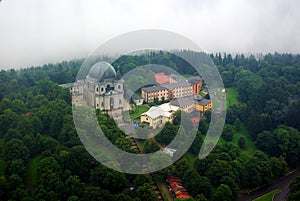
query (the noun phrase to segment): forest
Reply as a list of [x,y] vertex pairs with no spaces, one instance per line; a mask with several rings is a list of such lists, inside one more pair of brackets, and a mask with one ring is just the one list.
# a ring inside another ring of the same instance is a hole
[[[258,57],[239,54],[235,55],[219,53],[208,55],[218,68],[226,89],[237,92],[237,100],[228,103],[225,126],[220,141],[211,154],[201,161],[197,156],[210,123],[210,112],[205,112],[205,119],[200,120],[196,138],[189,150],[181,159],[167,168],[150,175],[134,175],[121,173],[107,168],[92,158],[82,145],[77,135],[73,120],[71,97],[69,91],[59,86],[59,84],[74,82],[83,60],[76,60],[16,70],[0,71],[0,200],[30,201],[37,200],[53,201],[62,200],[74,201],[109,200],[122,201],[157,200],[157,195],[153,189],[153,183],[165,184],[166,179],[170,174],[182,178],[184,185],[192,197],[188,200],[203,201],[226,201],[237,200],[240,194],[270,182],[300,166],[300,55],[273,53]],[[196,75],[195,71],[183,60],[171,54],[160,52],[137,56],[123,56],[112,63],[115,68],[119,67],[122,75],[138,66],[152,63],[169,66],[184,75]],[[98,112],[97,116],[108,139],[121,149],[132,152],[131,143],[111,118]],[[180,121],[178,114],[173,123],[167,123],[159,135],[155,137],[158,143],[167,144],[173,139]],[[300,182],[298,177],[291,185],[290,200],[300,200]],[[160,148],[152,141],[147,140],[143,144],[145,153],[153,152]],[[168,196],[163,194],[163,199],[168,201]]]

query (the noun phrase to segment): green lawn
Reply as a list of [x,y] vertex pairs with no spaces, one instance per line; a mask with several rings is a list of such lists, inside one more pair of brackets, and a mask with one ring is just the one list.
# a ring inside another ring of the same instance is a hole
[[260,197],[252,201],[272,201],[274,195],[280,192],[280,189],[277,189],[273,191],[263,195],[263,196]]
[[242,136],[244,136],[246,139],[246,148],[241,150],[241,153],[243,153],[247,155],[253,155],[257,150],[257,149],[252,139],[250,134],[243,125],[240,130],[241,131],[237,131],[239,132],[234,133],[234,136],[232,141],[237,147],[238,145],[238,139]]
[[194,156],[194,155],[188,152],[187,151],[184,155],[184,156],[186,159],[190,168],[194,168],[194,166],[196,159],[198,156]]
[[34,186],[38,184],[38,174],[37,170],[39,162],[41,158],[42,157],[38,155],[33,158],[29,160],[29,162],[25,171],[25,185],[28,186]]
[[221,100],[222,94],[222,93],[221,89],[217,89],[216,93],[219,100],[220,98]]
[[221,136],[218,142],[219,145],[222,145],[226,143],[231,143],[237,146],[238,146],[238,139],[242,136],[244,136],[246,139],[246,148],[241,150],[241,153],[246,155],[250,155],[250,156],[254,154],[257,149],[252,139],[250,134],[246,129],[243,125],[240,130],[238,132],[234,132],[234,134],[232,142],[226,142]]
[[144,104],[146,105],[136,106],[134,109],[134,111],[131,115],[130,113],[130,118],[133,119],[135,119],[139,117],[140,115],[141,114],[147,111],[148,111],[149,107],[150,109],[149,105],[148,105]]
[[238,104],[239,102],[237,98],[238,97],[238,93],[236,89],[234,88],[226,88],[226,107],[228,107],[235,104]]

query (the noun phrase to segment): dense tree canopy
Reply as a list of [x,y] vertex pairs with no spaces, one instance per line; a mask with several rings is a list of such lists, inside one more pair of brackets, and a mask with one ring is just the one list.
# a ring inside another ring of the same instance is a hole
[[[157,196],[152,187],[153,177],[149,175],[129,175],[113,171],[99,164],[82,146],[73,123],[69,91],[60,87],[59,84],[73,82],[83,60],[75,60],[25,69],[0,71],[0,125],[1,151],[0,200],[138,200],[157,200]],[[300,89],[300,55],[282,54],[275,53],[266,55],[257,59],[253,56],[223,54],[209,55],[219,70],[225,86],[237,89],[239,103],[228,106],[225,129],[222,136],[224,144],[216,146],[212,153],[202,160],[196,158],[208,129],[211,113],[205,113],[206,119],[200,119],[197,136],[187,154],[173,165],[156,173],[155,179],[163,183],[168,176],[174,174],[182,178],[184,185],[195,200],[233,200],[237,198],[240,189],[254,188],[267,183],[287,172],[288,168],[299,166],[300,157],[300,123],[300,103],[299,99]],[[189,75],[197,75],[191,65],[173,53],[153,52],[148,55],[134,55],[122,56],[113,63],[115,67],[120,66],[120,70],[123,75],[135,67],[152,63],[168,66],[182,74]],[[109,140],[122,150],[134,152],[131,148],[132,143],[118,127],[113,119],[96,111],[101,128]],[[155,140],[162,145],[168,145],[179,131],[180,115],[176,115],[173,124],[167,123],[160,134],[155,136]],[[242,136],[236,139],[237,133],[244,127],[249,132],[259,151],[254,153],[246,154],[251,144],[251,139]],[[159,149],[155,141],[149,140],[144,143],[144,153],[152,152]],[[298,178],[291,186],[291,200],[299,200]],[[150,160],[158,166],[160,160],[171,160],[168,155],[156,155]],[[208,59],[204,53],[185,52],[189,57],[199,53],[202,59]],[[142,86],[145,78],[136,76],[135,80]],[[37,176],[30,181],[28,171]],[[130,185],[136,185],[136,190],[130,190]],[[185,130],[183,134],[188,135],[190,130]],[[150,78],[153,74],[144,74]],[[155,71],[160,72],[158,67]]]

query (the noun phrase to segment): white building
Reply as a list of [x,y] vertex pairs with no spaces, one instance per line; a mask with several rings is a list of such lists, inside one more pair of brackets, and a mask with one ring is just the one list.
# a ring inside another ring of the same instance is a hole
[[140,117],[140,122],[148,124],[149,126],[155,129],[161,126],[167,122],[172,122],[173,118],[174,118],[174,114],[179,108],[179,107],[171,105],[170,103],[165,103],[159,106],[154,106],[150,108],[147,112],[141,114]]
[[122,111],[124,104],[124,99],[123,82],[120,73],[116,73],[115,69],[109,63],[105,62],[98,62],[92,66],[86,78],[75,83],[70,83],[59,85],[65,88],[69,88],[71,94],[77,98],[81,96],[83,101],[87,105],[106,113],[110,113],[112,111]]

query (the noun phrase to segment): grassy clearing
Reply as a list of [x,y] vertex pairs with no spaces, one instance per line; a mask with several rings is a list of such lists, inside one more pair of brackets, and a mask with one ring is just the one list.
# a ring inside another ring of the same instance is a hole
[[247,155],[252,156],[257,150],[257,149],[252,139],[250,134],[243,125],[240,130],[236,132],[234,132],[234,134],[232,142],[227,142],[222,138],[219,139],[218,144],[218,145],[222,145],[228,143],[234,144],[234,145],[238,146],[238,139],[242,136],[244,136],[246,140],[246,147],[245,149],[241,149],[241,153]]
[[257,149],[252,139],[250,134],[243,125],[240,130],[241,131],[237,131],[239,132],[234,133],[234,135],[232,143],[238,146],[238,139],[242,136],[244,136],[246,140],[246,148],[241,150],[241,153],[248,155],[253,155],[257,150]]
[[220,98],[221,100],[222,94],[222,93],[221,89],[217,89],[216,94],[219,100]]
[[36,186],[38,183],[38,174],[37,170],[39,162],[41,158],[42,157],[38,155],[33,158],[29,160],[29,162],[25,171],[25,185],[28,186]]
[[215,99],[211,99],[213,107],[216,108],[220,107],[219,106],[219,102]]
[[150,109],[149,105],[139,105],[141,106],[136,106],[134,109],[134,111],[131,115],[130,113],[130,117],[132,120],[137,118],[143,113],[147,111],[148,111],[149,107]]
[[239,103],[238,98],[237,100],[238,94],[238,93],[236,89],[234,88],[226,88],[226,107],[228,107]]
[[280,192],[280,189],[277,189],[264,195],[252,201],[272,201],[274,195],[275,195]]
[[194,168],[194,166],[197,156],[195,156],[192,154],[188,152],[187,151],[184,155],[184,157],[185,157],[190,168]]

